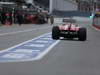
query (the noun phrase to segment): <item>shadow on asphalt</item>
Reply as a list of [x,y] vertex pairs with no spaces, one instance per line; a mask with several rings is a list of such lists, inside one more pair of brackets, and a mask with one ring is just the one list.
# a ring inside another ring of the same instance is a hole
[[[63,40],[63,41],[81,41],[76,38],[62,38],[58,40]],[[82,41],[82,42],[85,42],[85,41]],[[86,40],[87,41],[87,40]]]
[[76,39],[72,38],[62,38],[59,40],[68,41],[79,41],[79,40],[75,38]]

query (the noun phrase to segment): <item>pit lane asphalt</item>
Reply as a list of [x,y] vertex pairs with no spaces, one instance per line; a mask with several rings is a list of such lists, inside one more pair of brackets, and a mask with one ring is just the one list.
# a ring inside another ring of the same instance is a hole
[[[87,22],[80,22],[81,26],[83,26],[87,27],[88,34],[87,39],[87,41],[81,42],[83,41],[71,40],[61,40],[60,43],[57,44],[43,59],[35,61],[19,62],[0,63],[0,74],[3,75],[100,75],[100,32],[95,30],[92,28],[91,27],[91,23]],[[44,31],[45,30],[40,30],[40,32]],[[38,35],[40,35],[40,33],[35,34]],[[33,32],[29,33],[31,34],[33,34]],[[26,32],[24,35],[27,34]],[[32,35],[30,36],[34,37]],[[20,40],[19,38],[18,40]]]
[[27,25],[18,26],[20,25],[6,26],[4,26],[0,27],[0,50],[4,50],[5,49],[13,46],[21,43],[34,38],[47,32],[51,32],[51,27],[53,26],[49,24],[48,26],[48,24],[40,25],[31,24],[29,25],[25,24]]

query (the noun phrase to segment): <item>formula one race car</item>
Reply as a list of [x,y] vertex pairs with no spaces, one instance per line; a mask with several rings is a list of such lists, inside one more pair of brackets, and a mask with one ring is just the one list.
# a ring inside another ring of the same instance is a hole
[[25,13],[24,22],[27,23],[39,24],[43,24],[47,23],[45,19],[46,18],[44,13],[41,13],[33,10],[31,11],[32,10],[28,11]]
[[77,20],[71,19],[63,19],[63,22],[67,22],[63,24],[58,26],[53,26],[52,31],[52,38],[55,40],[60,39],[60,37],[68,38],[69,39],[78,38],[78,40],[83,41],[85,41],[87,36],[87,33],[86,28],[82,27],[79,27],[76,23],[75,25],[76,21]]

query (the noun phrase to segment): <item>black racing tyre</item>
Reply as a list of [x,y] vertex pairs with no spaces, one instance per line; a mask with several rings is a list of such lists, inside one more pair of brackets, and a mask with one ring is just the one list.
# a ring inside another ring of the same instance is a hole
[[86,28],[80,28],[78,32],[78,39],[81,41],[85,41],[87,37],[87,32]]
[[38,23],[40,24],[44,24],[45,22],[45,20],[43,19],[39,19]]
[[40,18],[38,21],[39,24],[42,24],[42,20]]
[[58,26],[54,26],[52,29],[52,39],[56,39],[55,40],[59,39],[60,35],[60,31]]

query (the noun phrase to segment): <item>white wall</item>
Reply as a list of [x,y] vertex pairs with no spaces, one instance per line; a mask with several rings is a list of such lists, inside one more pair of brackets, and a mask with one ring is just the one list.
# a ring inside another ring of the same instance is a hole
[[54,1],[53,4],[53,8],[58,9],[64,11],[70,11],[77,10],[77,5],[69,1],[63,0],[52,0]]

